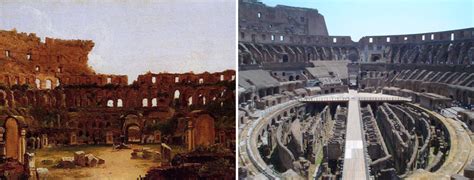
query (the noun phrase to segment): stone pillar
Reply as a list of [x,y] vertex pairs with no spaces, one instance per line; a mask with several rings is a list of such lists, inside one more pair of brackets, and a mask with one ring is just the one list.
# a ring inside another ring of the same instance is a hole
[[114,143],[113,136],[113,132],[109,131],[107,131],[106,134],[106,144],[108,144],[109,145]]
[[187,118],[188,129],[187,130],[187,140],[188,150],[191,151],[195,148],[194,133],[193,121],[191,119]]
[[26,157],[28,170],[29,172],[30,178],[34,179],[36,178],[36,174],[35,159],[35,154],[33,153],[26,153],[25,155]]
[[41,149],[42,148],[41,143],[41,139],[38,137],[37,136],[35,141],[37,149]]
[[26,152],[26,131],[25,129],[21,129],[20,134],[21,132],[20,136],[19,151],[19,162],[23,164],[24,162],[25,164],[24,157],[24,156]]
[[161,160],[162,166],[165,165],[169,165],[171,161],[172,149],[167,145],[163,143],[161,143]]

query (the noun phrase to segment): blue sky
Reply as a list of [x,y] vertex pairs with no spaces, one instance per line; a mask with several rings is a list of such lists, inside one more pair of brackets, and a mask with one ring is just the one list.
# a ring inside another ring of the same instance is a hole
[[15,28],[20,32],[33,32],[42,37],[53,37],[67,39],[89,39],[95,41],[95,46],[89,57],[89,63],[98,73],[129,74],[129,82],[133,81],[138,75],[148,71],[157,72],[188,72],[221,71],[227,69],[235,69],[235,50],[236,46],[235,33],[236,3],[228,0],[179,0],[140,1],[91,1],[79,0],[66,2],[42,0],[34,3],[24,1],[20,2],[0,1],[0,29],[9,30]]
[[290,0],[262,0],[266,5],[273,6],[279,4],[291,6],[315,8],[325,17],[326,24],[330,35],[350,35],[354,41],[358,41],[361,37],[369,35],[391,35],[430,32],[474,27],[474,0]]

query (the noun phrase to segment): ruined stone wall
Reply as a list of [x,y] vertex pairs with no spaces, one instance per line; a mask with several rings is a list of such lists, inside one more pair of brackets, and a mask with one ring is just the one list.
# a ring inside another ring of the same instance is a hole
[[333,46],[329,45],[325,46],[321,46],[315,45],[311,46],[305,45],[287,45],[265,44],[243,43],[239,43],[239,66],[252,65],[262,65],[271,66],[272,63],[282,63],[295,64],[299,63],[308,64],[312,60],[345,60],[350,59],[350,54],[357,56],[358,52],[357,48],[352,46]]
[[[33,33],[19,33],[15,30],[7,31],[0,31],[0,85],[9,86],[27,84],[31,87],[35,87],[39,89],[51,89],[60,85],[99,84],[97,85],[114,84],[127,85],[127,76],[105,75],[98,75],[88,66],[88,55],[95,44],[89,40],[66,40],[47,38],[43,41]],[[115,80],[109,82],[107,76]]]
[[[219,115],[218,122],[226,118],[219,116],[226,113],[219,112],[218,108],[227,109],[235,103],[235,71],[229,70],[223,72],[195,74],[193,73],[175,74],[166,73],[141,75],[132,85],[128,85],[127,76],[119,75],[96,74],[87,64],[88,54],[94,45],[93,41],[73,40],[65,40],[46,38],[43,43],[35,34],[18,33],[14,31],[0,31],[0,106],[3,110],[0,114],[19,114],[29,119],[28,135],[31,139],[30,146],[35,147],[31,142],[36,142],[37,138],[47,137],[51,144],[109,144],[117,141],[117,137],[129,135],[129,127],[133,126],[138,128],[138,133],[134,132],[127,138],[140,142],[159,142],[161,135],[155,131],[157,123],[172,120],[177,124],[174,134],[180,143],[186,128],[186,117],[190,116],[190,111],[211,109],[214,117]],[[231,143],[232,132],[228,132],[229,127],[219,127],[224,136],[217,138],[222,144]],[[213,144],[216,135],[213,133],[201,138],[207,138],[207,142]],[[175,77],[179,77],[179,82],[175,82]],[[214,131],[214,123],[210,127]]]
[[34,106],[63,108],[67,107],[84,108],[101,108],[105,107],[112,108],[137,108],[160,107],[169,107],[184,108],[190,106],[200,106],[208,104],[212,102],[222,102],[229,101],[235,96],[232,89],[222,85],[206,85],[191,87],[193,86],[183,85],[174,86],[173,84],[160,87],[126,87],[67,87],[62,89],[48,90],[0,90],[0,97],[1,105],[12,107],[23,107]]
[[239,0],[239,29],[245,29],[263,32],[271,31],[288,34],[313,35],[328,35],[328,33],[324,18],[316,9],[302,8],[293,7],[278,5],[275,7],[270,7],[260,2],[256,2],[243,0]]

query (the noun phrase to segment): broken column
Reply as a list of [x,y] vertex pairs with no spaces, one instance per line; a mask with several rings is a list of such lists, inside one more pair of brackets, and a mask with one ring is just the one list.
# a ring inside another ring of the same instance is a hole
[[83,151],[76,151],[74,154],[74,160],[76,165],[81,166],[86,166],[85,152]]
[[170,165],[171,160],[172,156],[171,158],[172,149],[169,146],[164,143],[161,143],[161,159],[162,165]]

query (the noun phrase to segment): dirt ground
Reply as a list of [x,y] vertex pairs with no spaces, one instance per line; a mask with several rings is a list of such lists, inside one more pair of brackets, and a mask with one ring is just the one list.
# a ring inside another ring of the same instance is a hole
[[[132,180],[136,179],[140,176],[144,176],[149,168],[155,166],[159,166],[159,162],[153,160],[131,159],[131,149],[113,150],[111,146],[80,146],[74,147],[54,148],[35,150],[36,162],[36,167],[46,167],[49,171],[48,179],[78,179],[121,180]],[[54,167],[60,159],[61,157],[68,156],[73,157],[73,152],[83,150],[87,153],[91,153],[105,160],[105,164],[94,167],[79,167],[72,169],[62,169]],[[55,161],[52,165],[46,165],[41,162],[46,159]],[[149,147],[153,150],[159,150],[159,145],[148,145],[145,147]],[[132,148],[139,148],[145,146],[136,145],[132,145]],[[176,148],[175,153],[181,151],[181,149]]]

